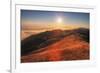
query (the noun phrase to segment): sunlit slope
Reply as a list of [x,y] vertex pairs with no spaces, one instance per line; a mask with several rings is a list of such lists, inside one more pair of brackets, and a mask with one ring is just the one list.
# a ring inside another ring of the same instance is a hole
[[[48,31],[48,36],[46,31],[45,33],[47,34],[41,33],[41,35],[40,37],[40,34],[38,34],[39,38],[37,40],[33,41],[35,40],[31,40],[35,38],[36,39],[37,35],[35,36],[31,36],[31,37],[30,41],[28,37],[27,40],[24,40],[24,44],[25,44],[26,41],[27,44],[31,44],[29,46],[31,46],[31,47],[31,50],[29,51],[30,50],[26,51],[29,53],[23,52],[26,54],[22,55],[21,60],[21,62],[38,62],[53,61],[71,60],[78,60],[89,59],[89,29],[79,28],[80,29],[71,30],[61,31],[63,30],[58,30]],[[35,41],[39,40],[40,38],[41,37],[41,39],[45,39],[44,41],[38,42],[37,45],[32,44],[29,43],[34,43],[34,42],[36,43]],[[23,47],[22,50],[27,49],[25,48]],[[28,47],[26,48],[29,49],[30,47]],[[32,49],[32,46],[35,46],[35,47],[33,47]],[[37,47],[37,49],[35,48],[36,46]],[[24,46],[26,45],[22,45]]]

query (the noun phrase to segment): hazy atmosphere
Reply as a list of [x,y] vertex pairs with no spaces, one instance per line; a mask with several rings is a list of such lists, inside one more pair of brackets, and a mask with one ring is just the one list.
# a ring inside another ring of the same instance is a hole
[[89,13],[82,13],[68,12],[61,12],[47,11],[41,11],[27,10],[21,10],[21,18],[22,30],[42,30],[57,29],[59,28],[64,29],[69,29],[82,27],[87,28],[89,28]]
[[53,11],[49,11],[25,10],[21,10],[21,61],[22,63],[31,62],[41,62],[56,61],[60,61],[77,60],[89,60],[90,56],[88,55],[90,55],[89,50],[90,52],[89,45],[89,27],[90,17],[89,13],[69,12]]

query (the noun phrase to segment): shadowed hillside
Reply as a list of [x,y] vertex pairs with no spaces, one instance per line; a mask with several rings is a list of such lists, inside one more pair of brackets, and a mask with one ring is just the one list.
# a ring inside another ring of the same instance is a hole
[[71,30],[55,30],[43,32],[42,33],[30,36],[27,38],[21,41],[21,62],[40,62],[44,61],[42,62],[49,61],[54,61],[69,60],[78,60],[89,59],[89,29],[81,28],[77,29]]

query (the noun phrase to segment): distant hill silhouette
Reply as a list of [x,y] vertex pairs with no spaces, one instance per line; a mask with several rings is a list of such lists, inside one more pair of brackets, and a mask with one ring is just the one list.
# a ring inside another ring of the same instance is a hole
[[[37,58],[36,57],[38,58],[42,56],[38,55],[38,53],[41,53],[46,52],[45,55],[43,53],[44,58],[46,54],[49,53],[48,50],[53,49],[57,47],[60,48],[60,49],[60,50],[64,52],[64,49],[61,49],[62,48],[67,48],[67,51],[65,49],[65,52],[69,51],[70,51],[69,49],[77,48],[75,45],[75,44],[78,45],[78,48],[84,48],[87,50],[88,50],[87,48],[89,48],[89,29],[83,28],[77,28],[79,29],[67,30],[55,30],[43,32],[35,35],[30,36],[27,38],[21,41],[21,56],[23,56],[22,59],[22,61],[27,61],[26,59],[30,57],[32,54],[34,57],[32,61],[33,61]],[[36,53],[38,56],[35,57]],[[87,51],[87,55],[88,53],[90,51]],[[78,50],[79,51],[78,54],[79,52],[82,53],[80,52],[82,51]],[[66,56],[65,54],[64,56]],[[84,57],[86,57],[85,55]]]

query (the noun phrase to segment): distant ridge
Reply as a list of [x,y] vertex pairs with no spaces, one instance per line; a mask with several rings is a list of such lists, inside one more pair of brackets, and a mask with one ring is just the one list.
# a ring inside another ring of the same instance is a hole
[[[24,55],[30,54],[30,53],[40,49],[43,48],[44,48],[57,42],[65,38],[66,37],[73,35],[80,38],[80,39],[85,41],[89,43],[89,29],[83,28],[77,28],[79,29],[67,30],[58,30],[60,29],[49,31],[44,32],[34,35],[32,35],[25,39],[21,41],[21,53],[22,57]],[[67,40],[66,41],[67,43]]]

